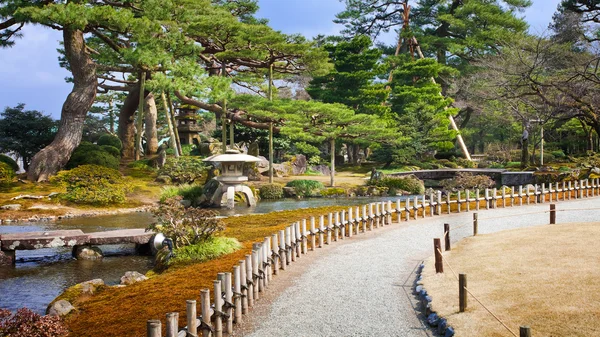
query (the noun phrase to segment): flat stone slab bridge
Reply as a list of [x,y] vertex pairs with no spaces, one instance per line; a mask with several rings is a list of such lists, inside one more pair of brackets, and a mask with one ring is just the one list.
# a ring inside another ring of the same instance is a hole
[[458,173],[465,172],[477,175],[487,175],[500,185],[513,186],[532,184],[533,182],[533,172],[531,171],[517,172],[504,169],[460,169],[444,168],[446,169],[424,170],[401,172],[389,174],[391,176],[402,176],[413,175],[422,180],[437,180],[437,181],[454,178]]
[[47,231],[29,232],[5,234],[0,234],[0,265],[15,264],[15,250],[31,250],[47,248],[69,247],[73,247],[73,253],[77,250],[78,246],[95,246],[111,244],[136,244],[136,251],[146,253],[150,252],[150,244],[155,232],[148,232],[144,229],[124,229],[122,230],[117,230],[89,233],[85,233],[80,230],[67,230]]

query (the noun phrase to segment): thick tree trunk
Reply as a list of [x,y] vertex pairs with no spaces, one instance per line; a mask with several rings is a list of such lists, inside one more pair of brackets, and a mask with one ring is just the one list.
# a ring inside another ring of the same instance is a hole
[[134,117],[139,99],[139,86],[129,92],[119,112],[119,126],[118,131],[119,137],[123,145],[122,154],[123,159],[133,159],[135,154],[134,152],[135,148],[135,123]]
[[154,96],[151,92],[145,99],[146,108],[145,119],[145,126],[146,148],[146,155],[155,155],[158,151],[157,126],[157,109]]
[[528,148],[529,144],[527,139],[526,139],[522,141],[522,145],[521,162],[521,168],[523,168],[523,169],[529,166],[529,157]]
[[331,139],[330,142],[331,167],[330,174],[330,183],[331,187],[335,187],[335,153],[336,155],[335,146],[335,139]]
[[34,181],[45,181],[66,165],[75,149],[80,144],[85,119],[88,112],[95,99],[97,87],[96,66],[87,51],[83,32],[79,30],[65,29],[63,35],[65,56],[72,72],[74,85],[72,90],[63,104],[58,132],[52,143],[44,148],[33,157],[28,172],[28,179]]

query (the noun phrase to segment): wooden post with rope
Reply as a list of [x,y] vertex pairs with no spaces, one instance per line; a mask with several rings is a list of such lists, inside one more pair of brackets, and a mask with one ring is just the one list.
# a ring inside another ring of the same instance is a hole
[[166,336],[169,337],[177,337],[179,330],[178,324],[179,318],[179,313],[177,312],[170,312],[166,314]]
[[443,273],[443,264],[441,250],[441,240],[438,238],[434,238],[434,247],[435,261],[435,265],[436,273]]
[[554,204],[550,204],[550,224],[556,224],[556,205]]
[[459,312],[464,312],[467,308],[467,275],[465,274],[459,274]]
[[445,251],[449,251],[451,250],[450,235],[450,225],[447,223],[445,223],[444,225],[444,229],[445,247]]
[[161,322],[160,320],[156,320],[152,319],[154,320],[148,320],[147,323],[147,336],[150,337],[161,337],[161,331],[162,333],[161,326]]
[[531,337],[531,328],[528,326],[521,326],[520,329],[520,337]]
[[478,232],[478,213],[473,213],[473,236],[477,236]]

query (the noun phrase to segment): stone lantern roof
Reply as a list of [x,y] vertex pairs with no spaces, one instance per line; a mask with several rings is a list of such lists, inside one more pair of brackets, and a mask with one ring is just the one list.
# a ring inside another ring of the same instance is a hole
[[205,162],[213,162],[221,164],[221,175],[215,178],[221,182],[231,184],[236,184],[247,181],[248,177],[244,175],[243,171],[244,163],[257,162],[261,161],[259,158],[245,154],[242,154],[234,150],[229,150],[224,154],[218,154],[204,159]]
[[233,150],[227,150],[225,154],[219,154],[211,156],[202,161],[211,162],[229,163],[233,162],[260,162],[261,160],[259,158],[245,154],[242,154],[237,151]]

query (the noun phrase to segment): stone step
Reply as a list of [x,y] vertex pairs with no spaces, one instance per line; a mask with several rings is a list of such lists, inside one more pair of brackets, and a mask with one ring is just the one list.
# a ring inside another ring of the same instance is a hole
[[2,251],[23,250],[29,250],[47,248],[66,247],[64,246],[70,247],[87,243],[89,239],[89,234],[85,234],[80,230],[60,230],[56,231],[45,231],[20,233],[4,234],[0,235],[0,246]]
[[155,233],[153,232],[148,232],[143,229],[125,229],[121,230],[116,230],[101,232],[89,233],[89,239],[88,244],[93,245],[118,244],[132,243],[139,244],[147,244],[151,238]]

